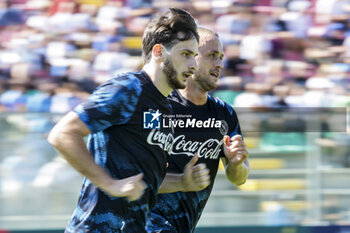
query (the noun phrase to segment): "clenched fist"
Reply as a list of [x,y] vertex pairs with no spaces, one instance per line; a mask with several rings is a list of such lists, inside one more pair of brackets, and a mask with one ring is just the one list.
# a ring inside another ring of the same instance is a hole
[[224,143],[224,153],[229,163],[233,164],[238,166],[239,165],[243,163],[248,157],[248,153],[247,151],[245,142],[243,140],[241,135],[234,135],[234,136],[230,138],[229,136],[225,135],[223,139]]
[[102,190],[108,194],[108,195],[116,197],[125,197],[130,201],[134,201],[138,199],[142,196],[145,189],[147,187],[145,183],[142,179],[143,177],[143,173],[140,173],[140,174],[123,179],[117,180],[115,180],[106,187],[102,188]]
[[198,160],[198,156],[196,153],[193,158],[188,162],[184,169],[182,180],[184,191],[188,192],[191,191],[198,191],[202,190],[207,187],[210,183],[210,180],[209,169],[207,169],[206,164],[202,163],[195,165]]

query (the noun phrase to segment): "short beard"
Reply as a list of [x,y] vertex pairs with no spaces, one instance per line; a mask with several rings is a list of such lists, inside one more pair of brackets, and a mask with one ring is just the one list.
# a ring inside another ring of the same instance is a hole
[[200,88],[206,92],[208,92],[214,89],[216,89],[217,85],[216,81],[215,83],[209,82],[211,81],[206,78],[202,78],[204,77],[202,76],[197,73],[197,74],[194,75],[194,80],[199,84]]
[[178,74],[169,58],[166,58],[162,67],[162,69],[165,74],[167,78],[167,81],[170,87],[174,89],[182,89],[186,87],[186,85],[179,81],[177,77],[178,77]]

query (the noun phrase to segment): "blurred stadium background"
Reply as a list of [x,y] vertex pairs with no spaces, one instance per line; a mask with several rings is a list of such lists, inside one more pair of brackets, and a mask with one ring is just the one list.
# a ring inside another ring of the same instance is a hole
[[[62,232],[76,205],[82,179],[46,142],[47,133],[58,119],[89,95],[96,86],[116,73],[139,70],[141,66],[141,37],[144,29],[153,14],[169,6],[179,7],[189,10],[199,23],[217,30],[224,45],[225,57],[223,70],[217,90],[212,93],[237,108],[250,154],[251,173],[246,184],[237,188],[226,180],[223,171],[219,171],[212,195],[200,220],[197,232],[231,232],[250,233],[254,232],[281,233],[313,232],[342,233],[350,232],[350,139],[347,129],[346,110],[350,103],[350,0],[146,0],[0,0],[0,232]],[[281,114],[271,111],[281,109],[318,109],[311,119],[303,119],[304,114]],[[344,109],[339,119],[324,121],[321,109]]]

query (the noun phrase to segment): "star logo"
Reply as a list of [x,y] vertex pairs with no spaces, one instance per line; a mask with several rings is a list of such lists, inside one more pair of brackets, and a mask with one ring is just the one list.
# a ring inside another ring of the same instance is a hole
[[155,113],[151,113],[153,117],[151,121],[152,122],[157,119],[158,122],[159,120],[159,116],[161,116],[161,112],[160,114],[158,109]]
[[160,119],[162,114],[158,111],[160,110],[154,111],[150,110],[152,111],[144,112],[143,119],[143,128],[146,129],[160,129],[160,125],[161,120]]

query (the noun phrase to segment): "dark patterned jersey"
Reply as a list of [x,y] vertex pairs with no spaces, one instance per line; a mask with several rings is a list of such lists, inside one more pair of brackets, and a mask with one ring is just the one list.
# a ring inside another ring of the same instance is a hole
[[195,105],[183,97],[178,91],[174,90],[168,98],[173,108],[173,113],[175,120],[173,124],[174,128],[174,141],[173,150],[169,159],[169,166],[166,172],[173,173],[182,173],[186,164],[190,161],[196,152],[199,158],[197,164],[201,163],[205,163],[210,170],[210,176],[211,182],[209,186],[203,190],[198,192],[179,192],[164,194],[158,194],[156,206],[152,211],[152,216],[147,227],[151,232],[156,232],[162,229],[166,232],[177,232],[186,233],[193,232],[208,199],[212,189],[218,168],[220,157],[224,157],[223,150],[223,136],[226,135],[232,136],[237,134],[241,134],[239,123],[235,112],[232,107],[221,100],[209,95],[206,104],[199,106]]
[[144,71],[139,72],[123,74],[111,79],[98,87],[92,95],[84,102],[76,107],[75,111],[90,130],[88,148],[94,158],[95,162],[107,170],[115,179],[123,179],[144,172],[143,179],[147,185],[145,192],[139,200],[130,203],[125,197],[118,198],[109,196],[91,183],[88,179],[84,179],[83,185],[76,210],[66,228],[66,232],[92,232],[96,233],[117,232],[145,232],[146,218],[155,203],[156,193],[165,175],[167,158],[171,150],[173,135],[170,129],[159,128],[160,114],[171,114],[171,107],[168,100],[158,90]]

